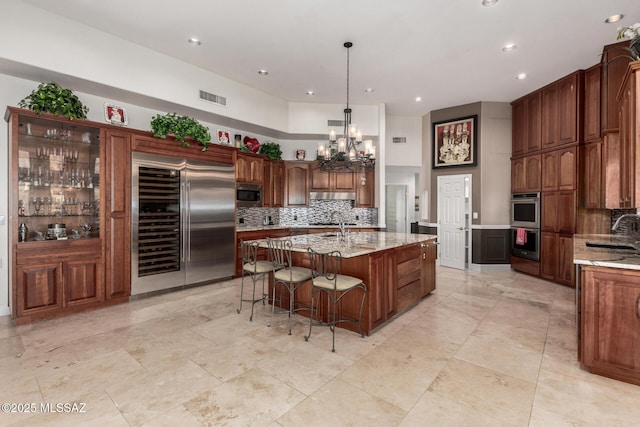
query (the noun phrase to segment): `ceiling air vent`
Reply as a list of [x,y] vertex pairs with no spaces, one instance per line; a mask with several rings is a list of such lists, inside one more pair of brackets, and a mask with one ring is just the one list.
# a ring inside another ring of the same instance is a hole
[[405,137],[392,137],[392,143],[405,143],[407,142],[407,138]]
[[221,96],[210,93],[201,90],[199,91],[200,97],[200,99],[220,105],[226,107],[226,98]]
[[344,120],[328,120],[328,126],[333,127],[344,127]]

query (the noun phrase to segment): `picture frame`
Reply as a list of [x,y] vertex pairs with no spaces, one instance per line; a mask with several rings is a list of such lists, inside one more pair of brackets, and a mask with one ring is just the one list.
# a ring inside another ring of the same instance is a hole
[[468,167],[477,165],[477,115],[473,115],[456,119],[436,122],[432,123],[432,138],[433,144],[432,169],[451,167]]
[[296,155],[295,155],[297,160],[305,160],[306,158],[306,151],[302,149],[298,149],[297,151],[296,149]]
[[127,112],[125,108],[119,105],[108,103],[104,103],[104,113],[106,122],[115,125],[120,126],[124,126],[128,125],[128,117]]
[[229,131],[225,130],[222,130],[218,129],[217,132],[218,143],[224,145],[230,145],[232,144],[232,140],[230,139],[230,135]]

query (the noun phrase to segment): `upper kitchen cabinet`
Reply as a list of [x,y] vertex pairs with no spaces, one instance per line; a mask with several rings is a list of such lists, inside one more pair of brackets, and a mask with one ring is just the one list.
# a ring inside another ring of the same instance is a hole
[[513,131],[513,146],[512,155],[516,156],[541,149],[541,112],[542,98],[540,92],[536,92],[512,103]]
[[517,193],[537,191],[541,191],[541,155],[534,155],[512,160],[512,193]]
[[581,98],[581,90],[582,72],[576,72],[544,88],[542,92],[542,148],[550,148],[562,144],[574,143],[579,141],[581,134],[581,120],[579,115]]
[[375,207],[375,171],[371,170],[364,173],[365,180],[364,185],[359,177],[355,177],[357,182],[356,185],[356,196],[355,207]]
[[600,63],[585,71],[584,78],[584,116],[583,125],[584,141],[600,140],[601,136],[601,83],[602,67]]
[[236,181],[239,182],[257,184],[263,184],[264,160],[264,156],[251,153],[237,152],[236,165]]
[[617,96],[630,60],[628,56],[628,52],[621,48],[629,46],[629,41],[627,40],[612,44],[604,47],[601,60],[602,68],[601,93],[601,128],[603,136],[611,132],[617,132],[619,127],[619,116]]
[[263,207],[282,207],[284,202],[284,178],[285,172],[284,161],[281,160],[271,161],[264,159],[263,186]]
[[309,162],[295,161],[285,162],[285,180],[284,201],[284,205],[288,207],[307,207],[309,202],[309,184],[310,166]]
[[[640,154],[640,131],[638,114],[639,110],[638,104],[640,100],[640,61],[635,61],[629,64],[618,95],[619,115],[619,136],[618,141],[607,138],[607,169],[606,184],[607,192],[611,191],[611,194],[607,194],[607,208],[632,208],[640,206],[640,162],[636,161]],[[617,192],[618,203],[616,207],[615,197]]]

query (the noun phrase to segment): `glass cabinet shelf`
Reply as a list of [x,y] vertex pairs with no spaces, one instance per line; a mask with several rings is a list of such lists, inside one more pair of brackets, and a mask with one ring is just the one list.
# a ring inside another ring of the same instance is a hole
[[78,124],[73,122],[59,122],[46,119],[20,116],[18,125],[17,182],[19,230],[19,242],[58,240],[99,237],[100,233],[99,215],[100,209],[100,129]]

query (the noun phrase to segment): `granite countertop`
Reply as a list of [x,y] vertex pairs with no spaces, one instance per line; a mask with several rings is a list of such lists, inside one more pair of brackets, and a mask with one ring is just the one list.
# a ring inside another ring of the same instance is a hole
[[[309,247],[319,252],[327,252],[335,250],[340,251],[343,258],[355,257],[402,246],[436,239],[437,235],[378,232],[353,232],[349,233],[348,239],[341,240],[336,232],[315,234],[291,236],[284,238],[292,241],[292,251],[301,252],[306,252]],[[258,241],[261,247],[267,247],[266,240],[262,239]]]
[[[339,225],[273,225],[263,226],[265,225],[257,226],[245,226],[237,223],[236,228],[236,232],[253,231],[271,230],[286,229],[335,229],[339,228]],[[356,229],[367,228],[367,229],[374,228],[381,228],[377,225],[350,225],[346,228]]]
[[640,270],[640,254],[633,250],[590,247],[586,246],[586,242],[591,242],[607,244],[623,244],[632,243],[635,241],[626,236],[602,234],[594,234],[590,235],[574,235],[574,264],[599,266],[626,269]]

